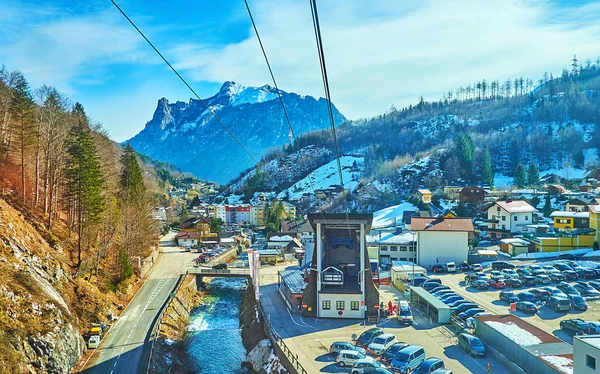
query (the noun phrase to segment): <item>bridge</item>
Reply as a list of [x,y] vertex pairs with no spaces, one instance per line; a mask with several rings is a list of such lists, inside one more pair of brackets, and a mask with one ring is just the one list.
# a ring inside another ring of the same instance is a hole
[[204,277],[218,277],[241,278],[249,278],[251,277],[249,269],[236,269],[238,268],[230,269],[222,269],[202,268],[198,268],[187,270],[187,274],[198,275]]

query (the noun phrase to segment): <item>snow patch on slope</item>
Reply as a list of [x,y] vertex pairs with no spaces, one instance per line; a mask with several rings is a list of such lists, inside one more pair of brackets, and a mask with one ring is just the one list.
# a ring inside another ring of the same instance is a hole
[[372,228],[376,228],[390,226],[396,222],[400,222],[402,218],[404,211],[418,211],[418,208],[412,204],[405,201],[404,203],[382,209],[373,213],[373,217]]

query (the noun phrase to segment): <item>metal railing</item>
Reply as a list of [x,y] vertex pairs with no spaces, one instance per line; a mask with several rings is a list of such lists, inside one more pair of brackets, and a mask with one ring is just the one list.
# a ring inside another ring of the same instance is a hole
[[152,339],[152,342],[148,359],[148,363],[146,371],[147,374],[151,373],[152,363],[154,356],[155,343],[159,333],[161,324],[166,310],[171,301],[174,299],[185,279],[187,275],[183,274],[178,281],[173,291],[169,296],[165,302],[161,307],[161,311],[157,318],[153,323],[153,325],[149,333],[149,339]]
[[300,362],[297,354],[294,354],[277,332],[273,326],[270,320],[270,316],[266,314],[262,305],[262,302],[259,301],[258,304],[259,311],[263,318],[263,320],[266,325],[268,332],[270,341],[279,348],[289,362],[292,367],[297,373],[302,374],[308,374]]

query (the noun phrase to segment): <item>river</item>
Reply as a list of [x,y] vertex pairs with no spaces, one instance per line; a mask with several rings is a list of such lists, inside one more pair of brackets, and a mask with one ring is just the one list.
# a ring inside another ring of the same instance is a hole
[[205,374],[238,373],[249,373],[240,364],[246,360],[246,350],[242,343],[241,330],[239,326],[239,314],[242,297],[241,291],[247,281],[240,279],[213,278],[210,282],[203,304],[192,311],[187,329],[188,335],[187,353],[196,368],[193,372]]

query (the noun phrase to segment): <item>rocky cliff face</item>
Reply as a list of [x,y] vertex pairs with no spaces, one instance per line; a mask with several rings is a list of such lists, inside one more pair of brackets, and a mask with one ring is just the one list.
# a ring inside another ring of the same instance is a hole
[[[137,151],[158,160],[168,162],[203,179],[226,182],[238,175],[243,170],[255,164],[253,161],[210,113],[208,109],[198,100],[191,99],[188,103],[178,102],[172,104],[163,98],[158,101],[157,108],[152,118],[141,132],[128,141]],[[207,105],[221,120],[251,154],[258,161],[268,148],[279,147],[289,142],[290,131],[275,89],[267,85],[260,87],[247,87],[231,82],[225,82],[217,94],[204,100]],[[286,106],[296,136],[311,131],[330,127],[326,100],[281,91],[283,100]],[[346,119],[334,106],[334,117],[337,125]]]
[[71,304],[74,281],[62,267],[62,263],[66,263],[59,248],[52,248],[26,218],[0,198],[0,373],[69,373],[75,366],[85,350],[85,343],[77,328],[79,323],[84,322],[75,314]]

